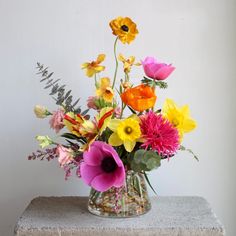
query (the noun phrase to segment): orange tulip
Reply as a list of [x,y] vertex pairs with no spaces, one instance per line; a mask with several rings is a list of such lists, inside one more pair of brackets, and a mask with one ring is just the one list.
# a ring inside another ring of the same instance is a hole
[[142,84],[135,87],[128,89],[123,93],[121,94],[121,98],[124,103],[129,106],[135,110],[140,112],[150,108],[154,107],[156,101],[156,97],[157,98],[155,94],[154,89],[147,85]]

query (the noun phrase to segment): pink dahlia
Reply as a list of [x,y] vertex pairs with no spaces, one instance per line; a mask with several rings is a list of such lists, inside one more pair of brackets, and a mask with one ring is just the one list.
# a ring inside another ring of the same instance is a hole
[[106,143],[100,141],[96,141],[91,144],[89,151],[85,151],[83,155],[83,161],[80,166],[80,173],[81,177],[85,183],[97,190],[102,192],[106,191],[112,187],[120,187],[124,184],[125,176],[125,169],[123,163],[119,157],[117,153],[114,148]]
[[54,129],[57,134],[64,126],[63,122],[64,116],[65,115],[63,110],[61,109],[56,110],[58,111],[53,112],[51,119],[49,121],[50,127]]
[[164,80],[172,73],[175,68],[170,64],[168,65],[164,63],[160,62],[159,62],[153,57],[146,57],[142,63],[145,74],[149,77],[156,80]]
[[142,147],[149,148],[157,151],[159,155],[164,156],[170,156],[176,153],[176,152],[179,148],[179,137],[178,130],[166,119],[160,114],[157,114],[151,111],[148,112],[148,113],[140,117],[141,118],[141,122],[140,126],[142,134],[142,136],[145,140],[143,144],[142,143]]

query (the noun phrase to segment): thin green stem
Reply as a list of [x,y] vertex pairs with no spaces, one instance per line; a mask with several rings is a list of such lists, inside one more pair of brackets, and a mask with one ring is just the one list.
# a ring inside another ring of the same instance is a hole
[[116,49],[117,45],[118,37],[117,37],[114,43],[114,55],[116,64],[115,67],[115,71],[113,81],[112,88],[114,88],[116,80],[117,73],[118,67],[118,61],[116,53]]

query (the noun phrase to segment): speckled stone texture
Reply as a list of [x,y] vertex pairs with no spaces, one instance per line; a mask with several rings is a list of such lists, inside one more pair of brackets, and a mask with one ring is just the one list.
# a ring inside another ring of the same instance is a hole
[[92,236],[155,236],[220,236],[225,235],[223,227],[216,218],[206,200],[200,197],[152,197],[152,209],[145,215],[133,218],[114,219],[110,218],[104,218],[92,215],[87,210],[87,197],[38,197],[32,201],[18,221],[15,228],[15,235],[20,236]]

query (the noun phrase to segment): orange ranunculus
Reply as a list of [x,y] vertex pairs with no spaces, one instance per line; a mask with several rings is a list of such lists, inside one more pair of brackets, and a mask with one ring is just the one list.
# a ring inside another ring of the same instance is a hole
[[128,89],[123,93],[121,94],[121,98],[124,103],[129,106],[135,110],[140,112],[150,108],[154,107],[156,100],[156,96],[153,88],[147,85],[142,84],[135,87]]

